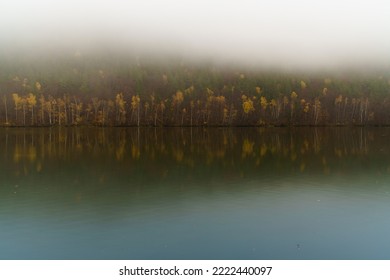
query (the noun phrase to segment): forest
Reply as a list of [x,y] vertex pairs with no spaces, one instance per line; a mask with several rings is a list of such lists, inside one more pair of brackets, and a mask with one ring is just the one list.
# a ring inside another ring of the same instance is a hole
[[360,69],[333,71],[285,71],[209,63],[198,63],[178,58],[162,60],[127,56],[109,55],[83,54],[76,52],[70,55],[48,56],[18,56],[6,55],[0,56],[0,126],[184,126],[345,126],[390,125],[390,70],[386,68],[378,69]]

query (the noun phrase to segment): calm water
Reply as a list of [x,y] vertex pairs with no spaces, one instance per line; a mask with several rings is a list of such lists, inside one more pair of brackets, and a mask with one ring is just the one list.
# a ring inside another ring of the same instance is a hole
[[135,128],[3,129],[0,134],[0,259],[390,259],[390,128],[333,128],[217,129]]

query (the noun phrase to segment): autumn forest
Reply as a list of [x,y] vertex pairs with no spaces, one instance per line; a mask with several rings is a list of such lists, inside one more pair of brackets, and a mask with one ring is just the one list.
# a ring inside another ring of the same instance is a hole
[[390,125],[390,70],[317,73],[247,69],[238,67],[193,63],[175,58],[168,63],[161,61],[157,62],[146,59],[113,57],[85,56],[78,52],[74,54],[55,58],[21,58],[9,56],[0,58],[0,126],[80,126],[84,125],[103,126],[287,126]]

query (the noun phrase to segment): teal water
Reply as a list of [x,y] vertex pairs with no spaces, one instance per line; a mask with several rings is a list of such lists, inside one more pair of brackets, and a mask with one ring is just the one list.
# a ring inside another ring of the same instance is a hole
[[390,259],[390,135],[390,128],[238,128],[234,129],[202,128],[40,128],[34,129],[6,128],[0,130],[0,259]]

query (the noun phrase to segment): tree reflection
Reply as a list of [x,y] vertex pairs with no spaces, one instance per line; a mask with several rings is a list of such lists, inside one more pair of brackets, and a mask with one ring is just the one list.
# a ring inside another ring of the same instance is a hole
[[158,178],[173,166],[181,166],[186,173],[194,169],[210,166],[223,172],[256,172],[273,172],[282,174],[286,171],[317,172],[328,174],[338,168],[362,168],[359,164],[363,160],[378,159],[382,161],[390,161],[387,156],[389,152],[387,130],[378,128],[224,128],[80,128],[69,128],[3,129],[0,135],[1,151],[5,159],[1,164],[13,170],[13,174],[27,174],[31,172],[50,172],[54,163],[79,164],[86,162],[92,165],[103,163],[120,172],[141,171]]

